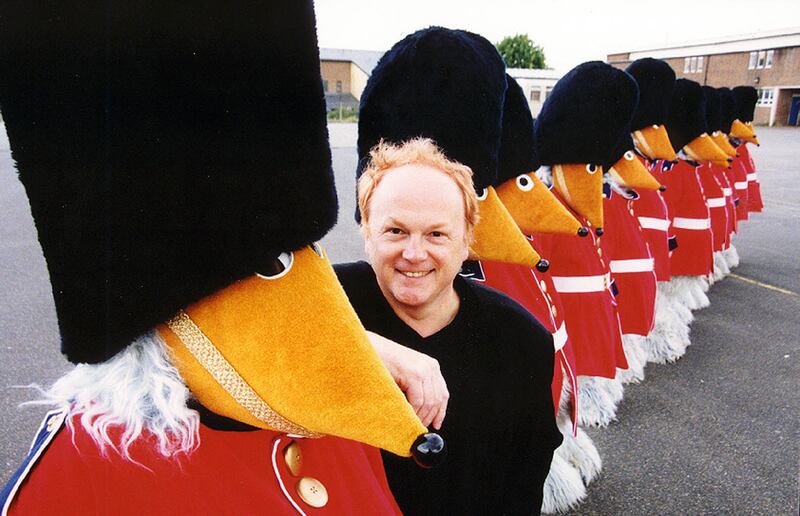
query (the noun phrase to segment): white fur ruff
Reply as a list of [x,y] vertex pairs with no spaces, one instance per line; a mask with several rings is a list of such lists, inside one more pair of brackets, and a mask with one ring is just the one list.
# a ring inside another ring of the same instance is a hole
[[674,293],[674,286],[666,282],[659,282],[657,286],[656,299],[655,322],[653,328],[647,337],[642,338],[640,343],[647,357],[647,362],[662,363],[674,362],[683,355],[690,343],[689,333],[690,331],[689,324],[693,319],[692,313]]
[[587,376],[578,376],[578,421],[580,426],[592,426],[597,427],[606,426],[616,419],[616,407],[623,397],[623,387],[621,382],[615,379]]
[[641,382],[645,376],[644,370],[647,360],[647,354],[643,347],[642,341],[643,337],[639,335],[631,334],[623,334],[622,337],[623,346],[628,364],[628,369],[617,369],[617,379],[624,384]]
[[730,274],[730,269],[725,259],[722,251],[715,251],[714,254],[714,273],[712,276],[712,280],[716,282],[720,281]]
[[543,488],[543,498],[541,512],[547,514],[563,513],[575,508],[585,499],[587,493],[578,470],[556,453],[553,457]]
[[723,251],[723,255],[725,259],[729,269],[731,270],[739,266],[740,258],[737,250],[732,243],[729,248]]
[[[33,385],[42,394],[42,399],[25,403],[22,405],[44,405],[68,408],[73,416],[79,416],[80,425],[95,442],[104,456],[109,448],[128,460],[135,462],[129,454],[129,448],[145,431],[153,436],[157,450],[165,458],[180,453],[191,453],[199,444],[199,414],[186,406],[190,393],[170,359],[162,340],[154,330],[134,340],[128,347],[106,362],[94,365],[80,364],[59,379],[47,391]],[[118,442],[108,434],[113,427],[124,429]],[[72,430],[73,418],[68,417],[67,424]]]

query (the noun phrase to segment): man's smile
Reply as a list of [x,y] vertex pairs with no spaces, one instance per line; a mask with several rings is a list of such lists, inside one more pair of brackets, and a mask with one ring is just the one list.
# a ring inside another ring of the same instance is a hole
[[398,272],[402,274],[407,277],[413,278],[417,278],[425,276],[431,272],[433,271],[433,269],[425,271],[402,271],[398,269],[394,269]]

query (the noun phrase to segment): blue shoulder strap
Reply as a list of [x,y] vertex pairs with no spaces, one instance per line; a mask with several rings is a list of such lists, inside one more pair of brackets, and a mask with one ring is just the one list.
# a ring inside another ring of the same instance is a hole
[[7,516],[10,505],[19,488],[40,457],[57,434],[62,427],[68,412],[66,409],[58,409],[47,412],[33,440],[29,451],[22,463],[12,475],[8,482],[0,493],[0,507],[2,507],[2,511],[0,515]]

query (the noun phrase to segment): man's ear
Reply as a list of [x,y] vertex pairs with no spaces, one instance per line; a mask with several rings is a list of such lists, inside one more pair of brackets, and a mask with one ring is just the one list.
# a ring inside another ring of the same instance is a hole
[[368,258],[371,258],[373,245],[370,232],[368,226],[362,222],[360,226],[360,231],[362,235],[364,242],[364,250]]

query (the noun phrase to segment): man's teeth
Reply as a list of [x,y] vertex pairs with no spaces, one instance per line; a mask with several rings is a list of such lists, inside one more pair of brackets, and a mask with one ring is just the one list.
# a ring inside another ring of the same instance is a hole
[[413,278],[425,276],[429,271],[411,272],[413,271],[403,271],[402,274],[408,277],[412,277]]

